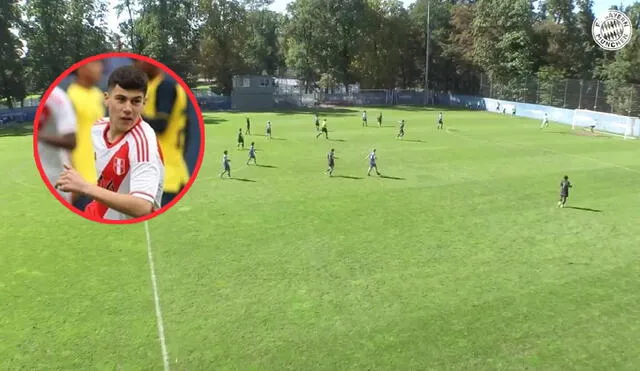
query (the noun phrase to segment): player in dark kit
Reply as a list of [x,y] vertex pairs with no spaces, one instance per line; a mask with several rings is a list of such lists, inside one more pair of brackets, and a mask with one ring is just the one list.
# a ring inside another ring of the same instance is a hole
[[335,166],[335,154],[334,149],[331,149],[327,156],[328,163],[328,167],[327,171],[329,174],[329,176],[332,176]]
[[382,125],[382,113],[378,113],[380,114],[377,117],[377,122],[380,128]]
[[237,143],[238,141],[237,147],[242,147],[240,148],[244,149],[244,140],[242,132],[242,130],[240,127],[238,134]]
[[558,207],[559,207],[563,208],[566,203],[567,199],[569,195],[569,188],[573,188],[571,183],[568,179],[568,175],[565,175],[560,184],[560,200],[558,203]]
[[317,114],[315,114],[315,123],[316,131],[320,131],[320,123],[319,118]]
[[251,135],[250,130],[250,120],[247,116],[246,121],[246,135]]
[[246,164],[249,165],[250,161],[253,160],[254,164],[258,165],[257,164],[257,160],[256,159],[254,142],[252,142],[250,147],[249,150],[249,157]]
[[442,130],[443,128],[443,116],[442,112],[440,112],[438,117],[438,121],[437,128],[438,130]]
[[405,125],[405,121],[403,120],[401,120],[400,123],[399,133],[398,133],[396,138],[398,138],[402,139],[404,137],[405,133],[404,129]]

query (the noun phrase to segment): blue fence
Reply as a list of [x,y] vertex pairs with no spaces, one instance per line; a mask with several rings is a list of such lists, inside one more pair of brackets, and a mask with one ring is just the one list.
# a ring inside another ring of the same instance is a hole
[[[474,96],[442,93],[434,93],[427,97],[429,104],[457,107],[468,109],[512,114],[516,116],[542,120],[546,112],[550,121],[582,127],[595,125],[597,130],[633,136],[640,136],[640,119],[600,112],[568,109],[533,104],[499,100]],[[321,98],[318,103],[328,104],[340,106],[397,105],[412,105],[419,106],[424,105],[425,97],[423,92],[390,90],[376,90],[347,94],[328,94]],[[199,147],[200,133],[197,129],[197,117],[194,107],[190,105],[189,112],[191,135],[186,155],[191,169],[195,166]],[[203,111],[223,111],[232,109],[231,97],[217,96],[198,96],[197,100],[200,107]],[[0,110],[0,124],[14,122],[32,121],[35,114],[35,106],[22,109]],[[295,100],[291,100],[292,104],[301,104]]]

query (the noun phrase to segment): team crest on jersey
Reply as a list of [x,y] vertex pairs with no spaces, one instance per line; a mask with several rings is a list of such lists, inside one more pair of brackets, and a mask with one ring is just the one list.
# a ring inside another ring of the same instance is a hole
[[630,18],[623,12],[616,10],[609,10],[607,13],[595,18],[592,27],[592,35],[595,42],[604,50],[613,51],[622,49],[630,42],[632,34],[632,24]]
[[125,160],[121,158],[115,158],[114,165],[113,163],[114,169],[114,171],[116,175],[121,176],[126,172]]

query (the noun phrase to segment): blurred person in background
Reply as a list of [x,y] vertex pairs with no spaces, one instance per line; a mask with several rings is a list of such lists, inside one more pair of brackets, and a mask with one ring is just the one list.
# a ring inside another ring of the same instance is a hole
[[[72,154],[73,167],[77,170],[85,181],[92,184],[97,184],[97,178],[91,132],[93,125],[105,116],[104,94],[98,85],[103,76],[104,67],[103,60],[89,62],[74,71],[75,79],[67,88],[67,92],[75,110],[77,121],[77,144]],[[73,195],[73,205],[82,211],[91,200],[85,196]]]
[[185,154],[188,131],[188,97],[181,85],[167,77],[161,68],[147,62],[136,60],[134,64],[148,75],[149,81],[144,110],[142,114],[144,119],[155,131],[164,157],[165,171],[164,190],[162,198],[162,206],[166,205],[174,199],[187,184],[190,176],[185,158]]
[[[65,170],[65,165],[71,165],[71,152],[76,146],[76,116],[71,102],[64,90],[56,86],[46,100],[37,124],[38,154],[39,159],[45,174],[50,184],[55,185],[58,178]],[[60,196],[68,202],[71,203],[72,194],[58,189],[57,190]]]

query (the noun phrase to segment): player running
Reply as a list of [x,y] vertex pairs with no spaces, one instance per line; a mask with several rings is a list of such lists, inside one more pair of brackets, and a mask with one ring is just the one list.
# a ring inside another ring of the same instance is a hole
[[541,129],[545,128],[549,126],[549,122],[547,113],[545,113],[544,116],[542,123],[540,127],[540,129]]
[[381,111],[377,117],[377,122],[380,128],[381,126],[382,128],[382,114]]
[[254,142],[252,142],[249,149],[249,157],[246,164],[249,165],[250,161],[253,160],[254,164],[258,165],[257,164],[257,162],[255,152],[255,146]]
[[271,139],[272,131],[271,122],[269,121],[267,121],[266,130],[266,134],[265,136],[269,139]]
[[381,175],[377,167],[377,161],[376,149],[371,150],[373,151],[366,157],[369,159],[369,167],[367,175],[370,176],[371,170],[375,169],[377,175]]
[[240,128],[238,133],[237,142],[237,147],[241,147],[241,149],[244,149],[244,138],[242,133],[242,129]]
[[316,135],[316,139],[323,134],[324,134],[326,139],[328,139],[328,132],[327,123],[326,119],[323,119],[322,128],[321,126],[321,131]]
[[228,152],[226,149],[223,153],[222,164],[223,162],[223,170],[220,174],[220,178],[222,178],[225,173],[227,173],[229,178],[231,177],[231,173],[230,162],[231,161],[228,156]]
[[442,130],[443,128],[443,116],[442,112],[440,112],[438,117],[438,121],[437,128],[438,130]]
[[368,126],[367,119],[367,114],[365,109],[362,114],[362,125],[363,127]]
[[250,129],[250,125],[251,126],[249,117],[246,117],[246,135],[251,135]]
[[316,131],[320,131],[320,122],[317,112],[315,115],[315,119],[314,121],[316,129]]
[[398,138],[402,139],[404,137],[405,133],[404,129],[405,125],[405,121],[403,120],[401,120],[399,124],[400,124],[399,131],[396,138]]
[[332,176],[335,166],[335,153],[334,149],[331,149],[327,156],[328,166],[328,168],[326,172],[328,172],[329,176]]
[[560,184],[560,200],[558,203],[558,207],[564,208],[566,202],[569,195],[569,188],[572,188],[572,184],[569,180],[567,175],[565,175],[562,180]]

